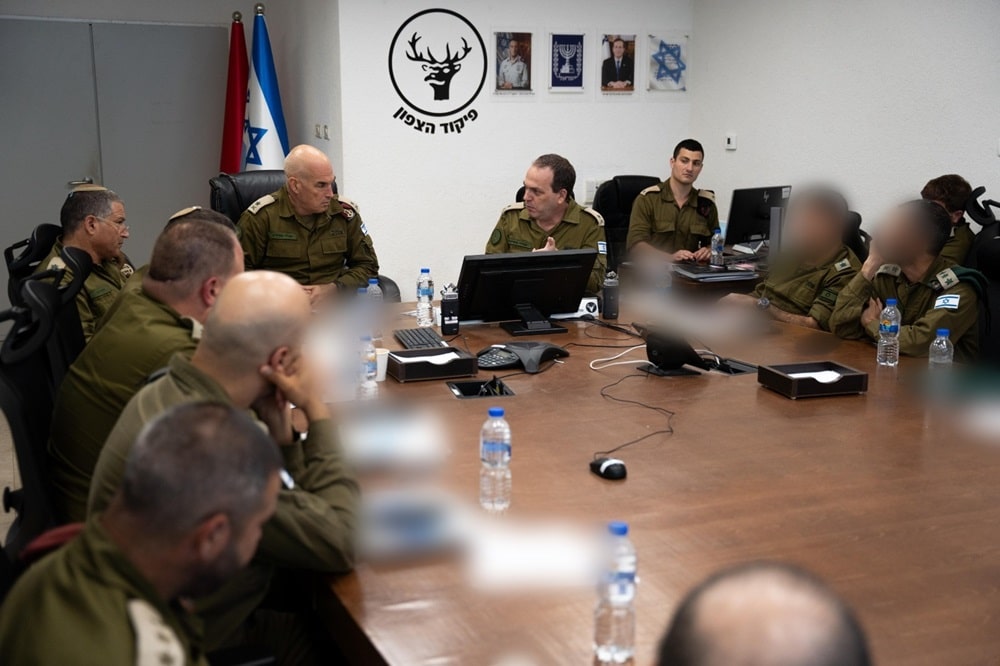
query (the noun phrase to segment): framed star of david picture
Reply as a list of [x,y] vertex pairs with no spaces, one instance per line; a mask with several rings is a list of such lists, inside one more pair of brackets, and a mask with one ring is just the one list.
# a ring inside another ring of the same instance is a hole
[[649,57],[647,79],[647,91],[683,92],[687,90],[687,77],[689,44],[689,35],[683,32],[673,31],[663,31],[658,34],[648,34]]

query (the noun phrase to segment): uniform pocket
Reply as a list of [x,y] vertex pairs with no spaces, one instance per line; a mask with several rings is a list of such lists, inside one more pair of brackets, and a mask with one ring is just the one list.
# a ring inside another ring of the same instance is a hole
[[302,251],[299,241],[270,239],[268,244],[267,253],[269,257],[284,259],[300,258]]
[[338,236],[334,237],[323,238],[321,242],[321,250],[323,254],[346,254],[347,250],[347,240],[346,236]]

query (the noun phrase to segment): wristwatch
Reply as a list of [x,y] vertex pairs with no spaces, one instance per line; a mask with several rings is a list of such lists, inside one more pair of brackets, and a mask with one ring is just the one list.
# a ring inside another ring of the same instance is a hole
[[771,304],[768,298],[762,297],[757,300],[756,305],[757,309],[761,311],[765,311],[769,308]]

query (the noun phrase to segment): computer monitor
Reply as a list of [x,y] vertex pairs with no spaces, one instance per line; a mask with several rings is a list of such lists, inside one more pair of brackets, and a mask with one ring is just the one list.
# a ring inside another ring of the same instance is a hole
[[[772,209],[779,208],[782,216],[790,195],[791,186],[777,186],[734,190],[726,230],[726,245],[754,243],[771,239],[775,241],[772,245],[776,246],[778,239],[772,237]],[[780,219],[778,222],[776,231],[780,231]]]
[[554,314],[577,312],[597,257],[597,250],[586,249],[465,256],[458,283],[460,318],[464,321],[503,322],[502,327],[514,336],[565,333],[566,328],[549,323],[547,318]]

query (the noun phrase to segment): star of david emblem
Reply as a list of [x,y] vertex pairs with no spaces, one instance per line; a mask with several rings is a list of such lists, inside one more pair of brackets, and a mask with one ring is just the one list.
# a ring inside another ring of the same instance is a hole
[[657,52],[651,56],[658,66],[656,74],[656,80],[662,80],[668,78],[672,80],[675,84],[680,82],[681,77],[686,68],[686,64],[681,59],[681,45],[677,44],[668,44],[661,40]]
[[259,153],[258,145],[262,138],[269,131],[265,128],[262,128],[250,126],[249,121],[247,121],[245,127],[248,138],[248,146],[246,159],[246,163],[258,166],[262,166],[262,160]]

